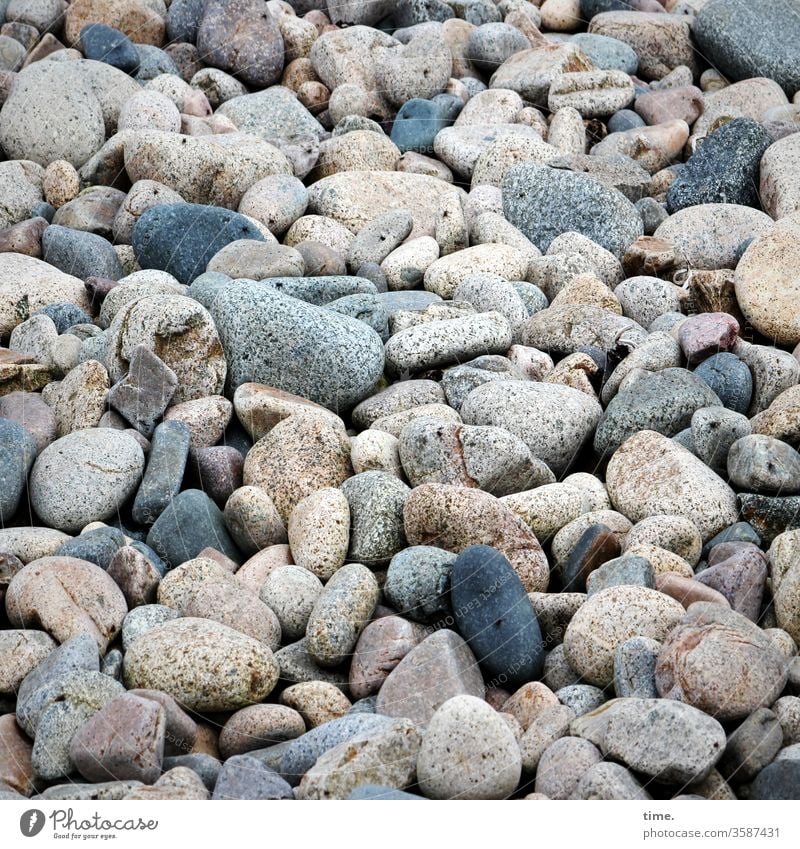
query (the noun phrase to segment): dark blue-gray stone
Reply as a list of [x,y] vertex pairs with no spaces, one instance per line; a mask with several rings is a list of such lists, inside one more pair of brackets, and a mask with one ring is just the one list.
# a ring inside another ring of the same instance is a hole
[[285,746],[282,753],[279,772],[292,786],[296,786],[308,770],[314,765],[321,755],[338,745],[362,733],[381,730],[396,723],[396,718],[374,714],[362,713],[348,715],[325,723],[314,728],[303,735],[280,746]]
[[598,425],[594,440],[594,449],[600,457],[612,454],[629,437],[640,430],[652,430],[670,438],[690,425],[693,412],[703,407],[721,406],[720,400],[704,381],[691,372],[681,368],[669,368],[643,377],[634,384],[618,392],[606,409]]
[[166,772],[176,767],[185,767],[190,769],[198,775],[208,790],[213,791],[217,781],[222,765],[218,759],[206,753],[190,753],[168,756],[163,759],[162,766],[163,771]]
[[135,498],[132,510],[133,519],[140,524],[149,525],[156,521],[179,491],[183,480],[190,445],[190,431],[185,423],[177,421],[167,421],[160,424],[154,431],[145,472]]
[[747,522],[737,522],[717,534],[704,544],[702,553],[702,557],[706,558],[715,545],[725,542],[749,542],[760,548],[762,540],[760,536],[754,527]]
[[760,771],[752,783],[750,790],[749,798],[760,800],[800,800],[800,760],[787,759],[780,761],[773,762]]
[[36,442],[30,432],[13,420],[0,417],[0,521],[3,527],[10,523],[18,509],[22,495],[25,489],[28,474],[37,454]]
[[694,374],[705,382],[719,398],[725,407],[739,413],[746,414],[750,406],[753,389],[752,375],[749,366],[732,353],[724,352],[713,355],[704,361],[694,370]]
[[603,70],[619,70],[630,75],[636,74],[638,67],[638,56],[631,46],[618,39],[593,33],[578,33],[572,37],[571,41],[575,44],[588,56],[595,68]]
[[118,528],[99,528],[85,532],[62,544],[55,553],[56,555],[73,557],[91,562],[103,569],[107,570],[111,560],[118,549],[126,545],[124,535]]
[[621,258],[629,246],[643,234],[642,220],[636,208],[620,191],[606,186],[586,175],[528,162],[515,165],[507,169],[502,182],[503,210],[506,218],[544,253],[554,238],[566,232],[579,232]]
[[395,554],[388,567],[384,589],[387,600],[402,616],[424,623],[450,611],[450,579],[456,555],[433,546],[411,546]]
[[767,77],[776,81],[791,98],[800,88],[800,15],[796,0],[709,0],[693,18],[692,34],[706,61],[718,69],[732,82],[755,77]]
[[198,26],[205,4],[205,0],[173,0],[166,14],[166,31],[169,42],[186,42],[194,44],[196,42]]
[[608,561],[591,572],[588,576],[586,582],[587,595],[591,596],[610,587],[629,585],[639,586],[655,589],[655,576],[653,568],[649,561],[643,557],[630,555],[624,555]]
[[365,784],[354,789],[347,798],[353,800],[426,800],[424,797],[386,786],[371,784]]
[[800,528],[800,496],[796,495],[784,496],[771,496],[749,493],[742,493],[737,496],[741,517],[753,527],[765,543],[770,544],[777,536],[785,531]]
[[346,315],[361,321],[378,333],[384,343],[389,340],[389,314],[379,299],[379,295],[365,294],[355,294],[342,297],[327,304],[326,308],[342,315]]
[[59,334],[63,334],[70,328],[79,324],[92,324],[92,317],[78,306],[70,303],[54,303],[46,306],[36,311],[33,315],[42,314],[46,315],[52,319]]
[[118,29],[101,23],[93,23],[83,27],[80,33],[80,38],[85,58],[106,63],[130,75],[134,75],[138,72],[140,64],[139,53],[130,38]]
[[371,392],[384,372],[384,348],[380,336],[363,322],[282,294],[265,283],[255,283],[247,287],[227,287],[217,295],[210,310],[220,337],[228,365],[227,388],[231,393],[244,382],[261,382],[298,395],[337,411],[351,408]]
[[113,280],[119,280],[124,274],[119,258],[110,242],[98,235],[57,225],[50,225],[45,231],[42,238],[43,257],[44,261],[66,273],[84,280],[92,276],[109,278]]
[[263,237],[255,225],[243,215],[221,207],[182,203],[178,204],[160,204],[145,211],[134,226],[132,242],[135,256],[141,267],[167,271],[182,283],[189,284],[202,273],[213,256],[231,242],[243,239],[263,241]]
[[609,133],[622,132],[639,127],[645,126],[645,122],[635,111],[627,109],[622,109],[612,115],[609,119],[607,123]]
[[561,568],[562,586],[563,591],[576,592],[585,592],[586,583],[592,572],[604,564],[618,557],[620,553],[620,544],[618,538],[607,525],[598,523],[589,526],[582,534],[569,553]]
[[704,139],[667,190],[666,199],[670,213],[695,205],[717,203],[728,203],[749,206],[760,207],[758,188],[759,182],[759,167],[762,156],[772,143],[772,138],[760,124],[749,118],[736,118],[720,127]]
[[170,55],[160,48],[153,45],[136,43],[134,47],[138,55],[139,65],[135,78],[142,83],[146,82],[162,74],[169,74],[181,77],[180,69]]
[[473,29],[469,36],[465,50],[466,57],[480,70],[488,77],[513,54],[530,48],[530,42],[517,28],[509,24],[498,22],[491,22]]
[[182,492],[173,499],[156,521],[147,536],[147,544],[172,568],[196,557],[204,548],[212,547],[238,563],[242,563],[242,555],[227,531],[222,512],[211,498],[200,490],[190,489]]
[[441,104],[421,98],[413,98],[402,105],[396,116],[390,135],[391,140],[403,153],[411,151],[423,154],[432,154],[434,140],[439,131],[451,125],[454,119],[447,117],[447,111]]
[[357,294],[377,294],[377,290],[374,284],[369,280],[355,276],[334,275],[300,278],[282,277],[266,278],[260,282],[264,285],[284,294],[318,306],[324,306],[340,298]]
[[506,557],[494,548],[483,545],[472,545],[463,550],[453,565],[451,581],[451,602],[454,613],[456,628],[469,645],[487,679],[496,686],[513,689],[541,676],[544,659],[544,648],[538,620],[522,583]]
[[270,769],[255,757],[244,754],[230,757],[224,763],[219,771],[212,797],[215,800],[265,800],[294,799],[294,794],[291,785],[276,772]]

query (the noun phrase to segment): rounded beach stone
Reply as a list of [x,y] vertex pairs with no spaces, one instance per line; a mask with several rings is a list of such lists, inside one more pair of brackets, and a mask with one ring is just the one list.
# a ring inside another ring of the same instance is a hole
[[93,638],[102,654],[119,632],[128,608],[120,589],[104,570],[92,563],[72,557],[52,556],[34,560],[13,576],[6,593],[6,609],[12,624],[22,628],[40,626],[61,644],[80,634],[86,634]]
[[320,664],[328,667],[338,665],[351,653],[361,632],[369,620],[379,599],[380,591],[374,575],[364,565],[354,563],[341,567],[328,582],[316,602],[309,617],[306,633],[309,654]]
[[288,524],[288,539],[294,561],[298,566],[308,570],[322,580],[327,580],[344,564],[349,546],[350,524],[350,508],[346,496],[339,488],[323,487],[313,492],[297,503],[290,513]]
[[322,583],[317,576],[308,570],[295,565],[278,566],[272,570],[261,587],[260,598],[276,615],[280,623],[282,642],[286,642],[300,639],[305,635],[309,617],[323,589]]
[[245,555],[252,555],[274,544],[285,543],[287,539],[286,530],[274,504],[266,492],[256,487],[249,486],[236,489],[226,501],[224,511],[225,524],[238,547]]
[[627,439],[614,454],[609,462],[606,475],[608,490],[614,507],[635,522],[650,516],[667,513],[688,518],[696,525],[704,541],[736,521],[738,514],[735,495],[728,485],[695,456],[672,440],[649,430],[642,430]]
[[50,636],[43,631],[31,629],[12,629],[0,632],[0,693],[4,694],[15,695],[22,680],[56,648],[56,644]]
[[37,514],[50,526],[66,531],[78,531],[91,521],[102,521],[116,514],[138,485],[144,468],[143,452],[136,440],[126,433],[103,428],[76,431],[56,441],[42,451],[32,469],[30,481],[31,503]]
[[260,749],[298,737],[306,732],[305,722],[297,711],[283,705],[260,704],[245,707],[235,712],[222,727],[219,738],[220,754],[224,760],[256,749]]
[[422,791],[429,799],[505,799],[513,793],[520,779],[522,766],[520,751],[513,733],[500,714],[483,701],[472,696],[464,695],[454,697],[443,704],[432,717],[424,737],[417,762],[417,777]]
[[289,687],[282,692],[280,698],[281,703],[296,710],[302,717],[309,729],[315,728],[327,722],[341,717],[348,713],[352,706],[349,700],[338,687],[328,682],[318,680],[298,683]]
[[271,692],[278,680],[278,666],[269,648],[264,644],[226,626],[206,619],[184,617],[155,626],[144,633],[125,652],[124,677],[127,688],[157,689],[167,693],[187,709],[199,711],[223,711],[234,710],[262,700]]
[[787,680],[788,666],[785,658],[759,627],[744,616],[719,605],[699,602],[693,604],[663,643],[656,665],[656,685],[662,698],[675,699],[692,705],[722,720],[739,719],[749,715],[757,708],[771,705],[780,694]]
[[686,612],[678,602],[652,589],[630,586],[619,586],[606,589],[592,596],[578,609],[567,627],[564,637],[565,654],[570,664],[586,681],[604,688],[613,682],[614,658],[617,647],[633,636],[643,636],[662,641]]
[[475,655],[486,677],[500,686],[519,686],[540,676],[544,659],[544,652],[541,632],[535,612],[517,575],[506,558],[496,550],[486,545],[474,545],[465,549],[453,563],[451,577],[451,598],[457,627]]
[[387,564],[396,553],[405,547],[406,541],[403,520],[403,510],[406,499],[411,490],[395,476],[382,471],[369,471],[351,477],[342,483],[341,490],[348,501],[350,512],[350,533],[348,559],[362,563],[374,568]]
[[379,691],[386,678],[402,659],[420,642],[424,632],[421,628],[398,616],[383,616],[368,624],[360,636],[355,648],[349,674],[350,694],[356,699],[366,698]]

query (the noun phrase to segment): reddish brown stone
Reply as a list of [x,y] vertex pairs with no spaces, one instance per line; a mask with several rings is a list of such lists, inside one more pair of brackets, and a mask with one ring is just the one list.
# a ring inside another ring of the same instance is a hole
[[194,720],[187,714],[169,694],[158,690],[142,689],[133,689],[128,691],[129,694],[154,701],[161,705],[165,712],[165,755],[171,755],[184,754],[192,751],[198,734],[198,727]]
[[4,784],[21,794],[25,796],[30,796],[35,792],[33,767],[31,762],[32,744],[19,727],[16,722],[15,714],[0,715],[0,785]]
[[414,646],[418,644],[424,633],[420,627],[398,616],[384,616],[373,621],[364,629],[356,645],[350,671],[349,683],[352,696],[357,699],[364,698],[377,692],[390,673]]
[[[727,558],[720,561],[715,559],[714,563],[696,576],[697,581],[721,593],[728,601],[733,609],[755,622],[759,620],[767,576],[767,561],[762,552],[755,545],[745,544]],[[716,546],[712,554],[720,547]]]
[[23,254],[40,259],[42,255],[41,243],[44,231],[49,226],[47,220],[41,217],[35,217],[0,230],[0,252],[11,252]]
[[739,331],[739,322],[731,315],[718,312],[716,313],[706,313],[689,317],[681,325],[679,332],[679,341],[682,349],[690,364],[696,364],[716,353],[729,351],[734,347]]
[[703,92],[695,86],[682,86],[684,87],[657,89],[648,91],[636,98],[634,109],[649,125],[653,125],[666,122],[675,119],[681,119],[691,125],[703,111]]
[[667,572],[656,575],[656,589],[661,592],[677,600],[687,609],[693,602],[706,602],[729,607],[728,601],[722,594],[711,588],[699,583],[698,581],[673,572]]

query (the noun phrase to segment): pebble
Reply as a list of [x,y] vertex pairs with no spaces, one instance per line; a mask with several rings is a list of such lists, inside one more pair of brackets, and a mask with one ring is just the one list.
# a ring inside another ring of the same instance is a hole
[[[786,664],[781,654],[750,620],[740,614],[713,604],[702,603],[693,605],[664,643],[658,657],[656,668],[656,681],[661,697],[678,699],[724,719],[744,718],[758,708],[772,703],[784,687],[787,675]],[[684,655],[691,642],[692,660],[691,668],[685,665]]]
[[278,664],[267,646],[224,625],[205,619],[185,617],[152,627],[132,643],[125,655],[124,675],[126,687],[161,690],[174,697],[178,703],[191,710],[208,711],[234,710],[262,700],[271,692],[278,679]]
[[[521,755],[513,733],[498,713],[480,699],[469,695],[460,695],[447,700],[432,716],[420,748],[417,763],[417,778],[423,794],[429,798],[438,799],[468,798],[475,799],[506,799],[516,788],[522,769]],[[470,765],[466,768],[454,769],[456,764]]]

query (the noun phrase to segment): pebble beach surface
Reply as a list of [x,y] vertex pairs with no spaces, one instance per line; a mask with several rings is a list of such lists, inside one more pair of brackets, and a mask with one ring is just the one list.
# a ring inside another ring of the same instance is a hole
[[0,0],[0,799],[84,800],[161,799],[798,799],[800,783],[800,9],[788,0]]

